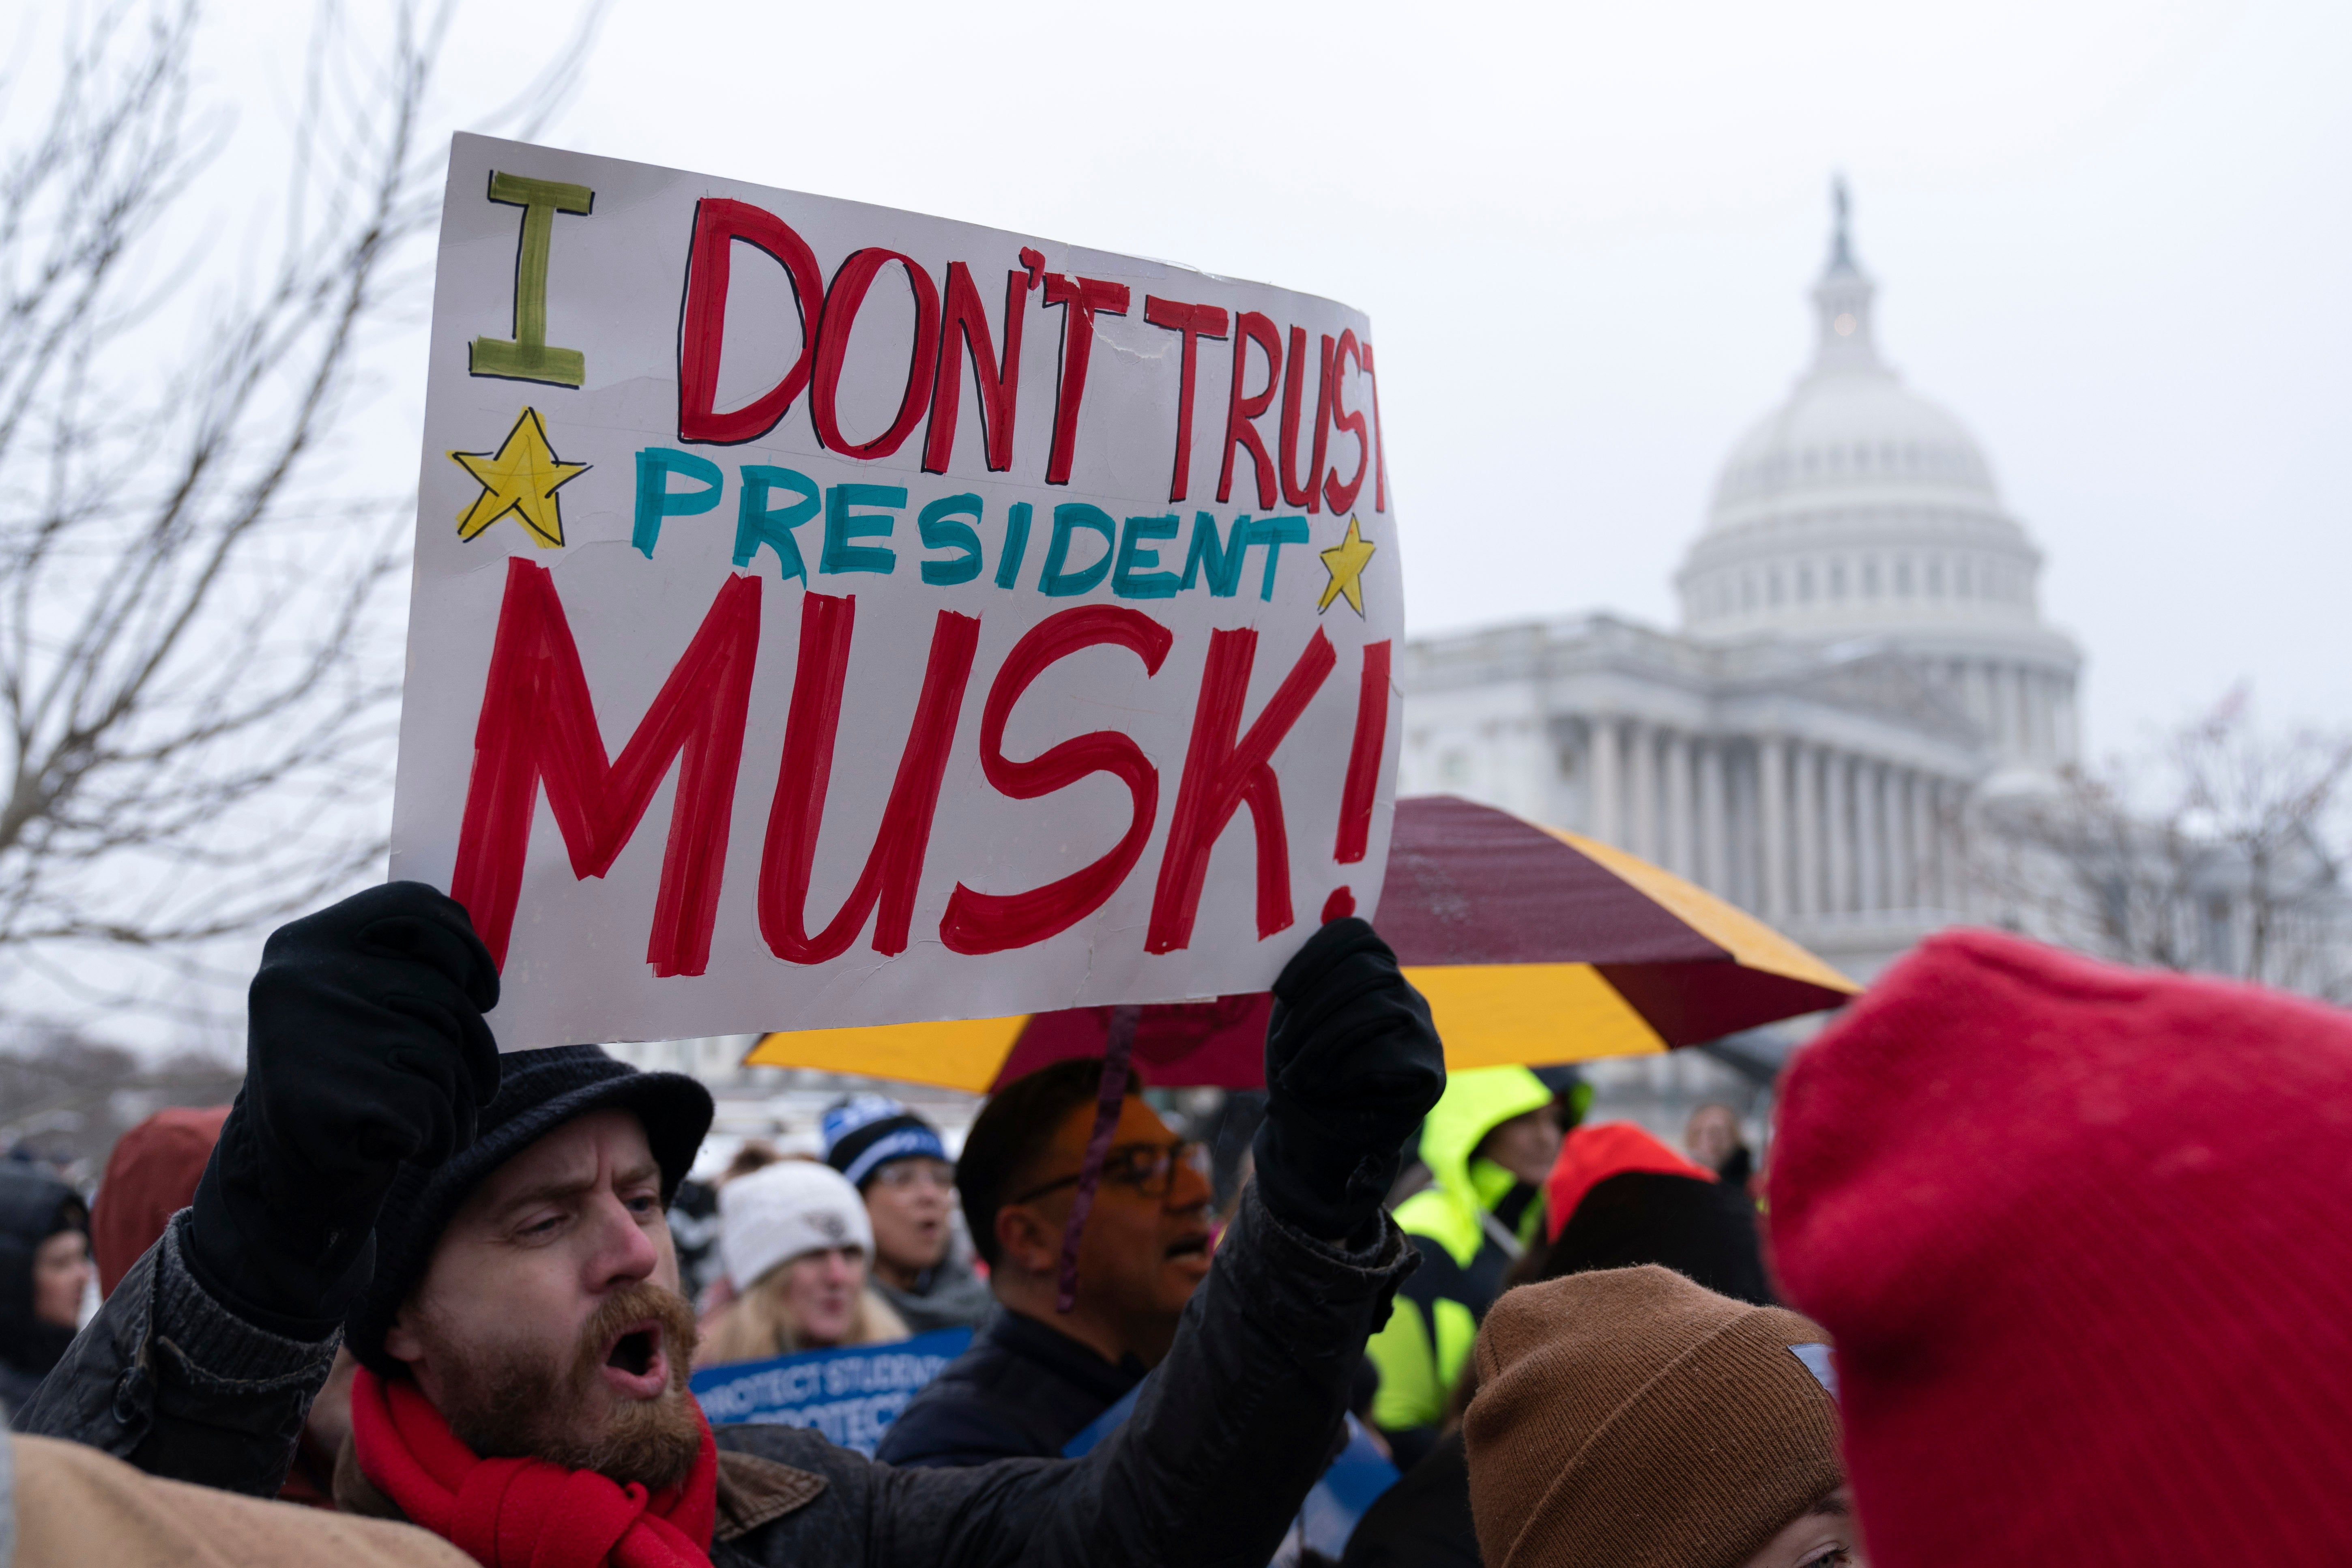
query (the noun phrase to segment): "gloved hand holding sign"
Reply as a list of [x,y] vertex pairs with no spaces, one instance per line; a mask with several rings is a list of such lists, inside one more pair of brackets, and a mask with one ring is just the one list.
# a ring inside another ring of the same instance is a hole
[[273,932],[250,990],[247,1078],[195,1194],[187,1261],[205,1288],[245,1319],[296,1339],[323,1339],[373,1272],[373,1227],[385,1191],[403,1161],[436,1164],[472,1143],[479,1110],[495,1094],[500,1077],[497,1045],[483,1016],[499,999],[499,972],[460,904],[422,883],[397,882],[370,889]]
[[1352,1238],[1372,1219],[1398,1174],[1402,1146],[1443,1093],[1445,1077],[1442,1047],[1426,1002],[1402,974],[1392,952],[1364,920],[1349,917],[1327,923],[1295,954],[1276,981],[1266,1048],[1267,1117],[1255,1139],[1257,1180],[1263,1199],[1278,1216],[1311,1236],[1338,1242]]

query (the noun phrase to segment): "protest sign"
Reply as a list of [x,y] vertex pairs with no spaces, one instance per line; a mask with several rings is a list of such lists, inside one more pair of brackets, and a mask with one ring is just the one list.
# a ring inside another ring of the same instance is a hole
[[438,258],[392,870],[450,889],[500,961],[505,990],[492,1021],[503,1047],[968,1017],[1264,990],[1321,917],[1374,910],[1387,851],[1400,699],[1389,676],[1402,597],[1370,323],[1360,312],[1310,296],[936,218],[468,135],[454,143]]
[[835,1444],[872,1456],[883,1432],[916,1394],[969,1346],[971,1330],[955,1327],[887,1343],[807,1352],[767,1360],[711,1367],[693,1373],[690,1387],[711,1425],[761,1424],[813,1427]]

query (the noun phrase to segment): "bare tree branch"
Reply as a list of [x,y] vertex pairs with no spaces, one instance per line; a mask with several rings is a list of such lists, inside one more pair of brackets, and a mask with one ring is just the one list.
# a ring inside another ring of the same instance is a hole
[[[346,888],[380,864],[401,668],[395,593],[407,562],[408,497],[344,494],[331,453],[360,395],[363,353],[383,329],[410,318],[423,296],[446,142],[432,124],[436,65],[455,16],[455,0],[396,0],[383,37],[362,37],[335,0],[320,5],[290,133],[284,200],[267,224],[268,264],[215,299],[187,294],[209,271],[195,204],[231,127],[227,113],[198,102],[190,62],[201,19],[194,0],[125,0],[67,23],[54,93],[0,150],[0,953],[49,973],[64,946],[163,956],[281,918]],[[604,9],[594,0],[545,68],[483,127],[535,134],[575,87]],[[23,73],[0,86],[0,126],[16,126],[26,85]],[[194,312],[203,327],[177,352],[160,322]]]
[[1979,898],[2032,933],[2137,964],[2226,973],[2336,1001],[2352,1001],[2352,902],[2342,879],[2341,820],[2352,772],[2352,736],[2305,730],[2279,739],[2257,732],[2242,689],[2139,759],[2063,773],[2054,793],[1984,803],[1974,813],[1967,858]]

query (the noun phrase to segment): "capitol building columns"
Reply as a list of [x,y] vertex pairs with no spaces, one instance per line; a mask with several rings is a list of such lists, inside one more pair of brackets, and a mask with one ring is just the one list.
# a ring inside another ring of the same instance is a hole
[[1622,837],[1620,795],[1621,773],[1616,721],[1612,714],[1595,714],[1590,721],[1587,766],[1589,802],[1587,830],[1596,837],[1616,843]]
[[1956,826],[1978,789],[2038,790],[2077,755],[2079,649],[2038,614],[2039,551],[2001,500],[1987,455],[1955,416],[1909,388],[1877,347],[1874,281],[1860,268],[1841,203],[1826,264],[1810,293],[1816,336],[1811,363],[1728,451],[1702,529],[1675,576],[1683,623],[1673,631],[1597,612],[1408,641],[1396,668],[1405,697],[1399,793],[1458,792],[1626,847],[1772,922],[1861,980],[1934,928],[1968,917]]
[[1825,784],[1826,852],[1824,859],[1826,895],[1820,912],[1832,917],[1853,910],[1853,855],[1852,850],[1850,797],[1851,771],[1846,759],[1831,752],[1822,758]]
[[1921,909],[1937,907],[1940,897],[1932,874],[1935,861],[1935,821],[1931,805],[1934,780],[1914,773],[1908,777],[1906,793],[1907,822],[1912,868],[1911,879],[1912,895],[1909,907]]
[[1671,733],[1664,738],[1664,794],[1666,826],[1662,859],[1668,869],[1686,879],[1696,879],[1698,868],[1695,847],[1696,839],[1696,805],[1693,793],[1694,775],[1693,752],[1699,742],[1687,734]]
[[1561,823],[1633,852],[1796,931],[1910,919],[1953,904],[1951,824],[1974,773],[1963,752],[1941,765],[1923,763],[1918,755],[1888,755],[1804,733],[1805,726],[1726,732],[1609,712],[1593,712],[1578,723],[1560,765],[1581,782],[1580,793],[1562,797]]
[[1884,768],[1878,764],[1860,759],[1855,763],[1854,791],[1857,886],[1856,912],[1870,912],[1885,908],[1885,858],[1884,854]]
[[1908,769],[1894,768],[1886,773],[1885,816],[1890,869],[1886,905],[1890,910],[1917,909],[1916,868],[1910,806],[1913,776]]
[[1699,869],[1700,884],[1721,896],[1729,897],[1730,861],[1729,798],[1724,748],[1719,742],[1710,741],[1697,744]]
[[1792,837],[1796,871],[1791,892],[1790,913],[1801,919],[1816,915],[1822,911],[1822,848],[1821,754],[1818,749],[1798,741],[1791,748],[1792,789],[1791,797],[1795,818]]
[[1766,735],[1757,742],[1759,839],[1761,874],[1759,890],[1762,911],[1768,921],[1785,921],[1789,913],[1787,776],[1784,743],[1778,737]]
[[1949,819],[1966,784],[1909,763],[1769,732],[1748,738],[1701,735],[1622,720],[1594,722],[1585,760],[1598,805],[1583,829],[1663,866],[1773,921],[1801,929],[1825,920],[1848,923],[1948,907],[1951,900]]
[[1626,740],[1631,763],[1628,787],[1631,804],[1623,845],[1645,859],[1659,859],[1657,776],[1657,733],[1637,719],[1627,723]]

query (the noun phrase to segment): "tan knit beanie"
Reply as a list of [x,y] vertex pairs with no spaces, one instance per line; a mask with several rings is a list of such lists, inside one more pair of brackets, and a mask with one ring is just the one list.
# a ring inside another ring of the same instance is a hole
[[1651,1266],[1575,1275],[1507,1291],[1487,1313],[1475,1350],[1480,1388],[1464,1421],[1472,1500],[1482,1556],[1491,1568],[1735,1568],[1843,1481],[1834,1405],[1822,1383],[1790,1346],[1827,1343],[1828,1334],[1795,1312],[1749,1305],[1713,1293],[1665,1268]]

